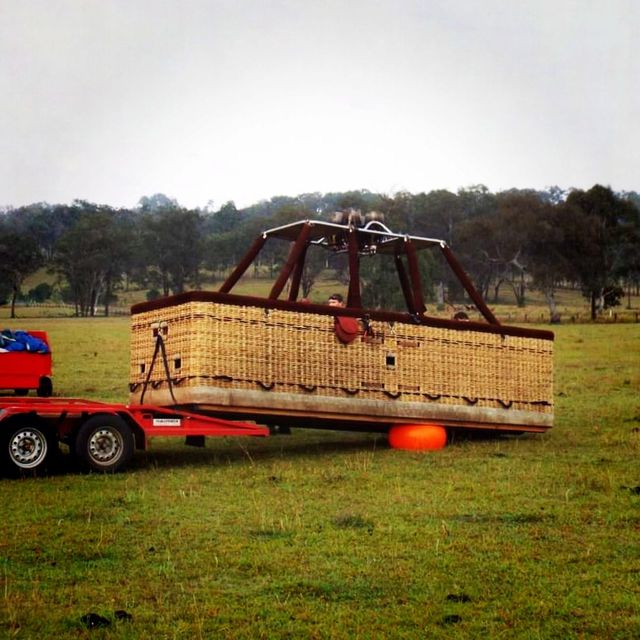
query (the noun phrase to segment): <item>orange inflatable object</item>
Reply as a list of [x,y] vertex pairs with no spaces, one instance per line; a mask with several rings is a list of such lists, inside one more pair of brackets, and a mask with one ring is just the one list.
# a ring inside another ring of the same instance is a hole
[[400,425],[394,426],[389,430],[388,439],[390,446],[397,449],[429,451],[442,449],[446,446],[447,440],[447,432],[445,428],[437,425],[421,424],[414,425]]

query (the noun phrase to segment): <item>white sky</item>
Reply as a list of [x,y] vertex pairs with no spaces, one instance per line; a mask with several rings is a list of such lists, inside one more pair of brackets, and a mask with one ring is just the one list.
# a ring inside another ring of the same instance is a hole
[[79,198],[114,206],[134,206],[142,196],[161,192],[192,208],[234,200],[239,208],[276,195],[367,189],[377,192],[453,190],[481,182],[491,189],[563,187],[589,188],[597,182],[619,190],[640,190],[640,2],[633,0],[0,0],[0,205],[18,206],[40,201],[63,203]]

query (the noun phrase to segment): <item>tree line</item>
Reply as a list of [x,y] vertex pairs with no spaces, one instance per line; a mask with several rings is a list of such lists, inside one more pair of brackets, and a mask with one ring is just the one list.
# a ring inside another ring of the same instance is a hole
[[[0,302],[10,303],[13,318],[16,301],[23,297],[36,300],[49,297],[53,288],[44,282],[26,293],[22,288],[27,277],[43,267],[56,276],[61,299],[74,305],[78,316],[93,316],[102,307],[106,316],[120,289],[135,286],[148,290],[148,298],[180,293],[190,288],[201,288],[206,278],[220,278],[241,259],[251,242],[263,229],[305,218],[326,218],[338,210],[355,209],[365,214],[375,211],[384,215],[385,224],[395,231],[444,240],[452,248],[484,298],[496,301],[501,289],[508,287],[520,307],[525,305],[527,293],[532,287],[544,293],[554,317],[556,289],[566,285],[577,286],[589,302],[593,320],[601,310],[620,303],[626,290],[638,292],[640,280],[640,195],[635,192],[618,193],[598,184],[587,190],[551,188],[544,191],[514,189],[495,193],[480,185],[453,192],[442,190],[413,194],[407,192],[385,195],[364,190],[326,194],[312,193],[294,197],[280,196],[238,210],[232,201],[218,208],[187,209],[162,193],[142,198],[134,209],[121,209],[80,200],[68,205],[43,203],[0,209]],[[422,261],[428,297],[441,303],[463,300],[462,289],[431,257]],[[362,268],[364,301],[371,306],[392,305],[387,281],[394,277],[392,265],[372,266]],[[302,296],[308,296],[321,270],[332,267],[339,278],[346,277],[346,262],[336,257],[310,255],[302,281]],[[286,247],[267,244],[254,268],[256,275],[272,276],[286,257]]]

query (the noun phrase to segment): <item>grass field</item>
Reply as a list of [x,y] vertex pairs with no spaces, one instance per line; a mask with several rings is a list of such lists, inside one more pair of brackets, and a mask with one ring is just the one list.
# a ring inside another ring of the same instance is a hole
[[[494,314],[504,323],[542,323],[550,321],[550,310],[543,294],[535,289],[528,289],[525,307],[518,307],[513,294],[507,286],[502,286],[497,302],[489,298],[488,304]],[[565,323],[580,323],[590,321],[590,305],[578,289],[560,288],[556,292],[557,311]],[[640,294],[628,291],[618,306],[603,312],[599,317],[600,322],[640,322]],[[56,317],[61,318],[74,316],[74,305],[57,305],[50,302],[42,305],[18,306],[16,313],[21,318]],[[326,270],[313,286],[309,297],[312,302],[324,303],[333,292],[347,293],[347,285],[337,281],[333,270]],[[273,284],[273,278],[256,278],[249,275],[240,280],[233,290],[234,293],[264,297],[268,296]],[[127,315],[131,305],[146,301],[147,290],[131,288],[126,290],[117,290],[118,300],[111,308],[111,316]],[[23,287],[25,291],[43,281],[51,282],[52,277],[43,269],[29,278]],[[451,317],[455,309],[448,305],[443,309],[438,309],[433,301],[428,301],[428,314],[438,317]],[[221,279],[215,279],[209,274],[201,284],[205,290],[218,290],[222,283]],[[9,306],[0,306],[0,320],[9,317]],[[482,319],[481,313],[467,309],[473,319]],[[103,315],[103,308],[99,307],[96,314]]]
[[[44,479],[0,480],[0,638],[363,638],[453,638],[638,639],[640,635],[640,336],[638,325],[560,325],[556,330],[556,425],[549,433],[511,438],[459,440],[438,453],[413,453],[390,450],[383,439],[370,435],[294,430],[292,435],[259,440],[209,440],[206,449],[190,449],[175,441],[157,441],[149,452],[137,454],[128,472],[114,476],[61,473]],[[56,394],[125,401],[128,370],[128,318],[86,320],[45,318],[30,326],[6,320],[5,326],[48,329],[54,346],[54,387]],[[80,619],[92,611],[111,622],[107,627],[88,630]],[[115,616],[124,609],[132,619]]]

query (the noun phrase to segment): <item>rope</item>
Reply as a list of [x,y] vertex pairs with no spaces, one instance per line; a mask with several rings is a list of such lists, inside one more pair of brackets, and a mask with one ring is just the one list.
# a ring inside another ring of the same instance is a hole
[[[154,351],[148,373],[145,380],[140,398],[140,404],[143,404],[144,399],[158,354],[160,351],[162,357],[166,378],[173,403],[177,405],[177,401],[173,392],[173,388],[166,352],[165,344],[160,332],[158,330]],[[152,384],[153,389],[158,387],[161,382],[158,382],[155,386]]]

